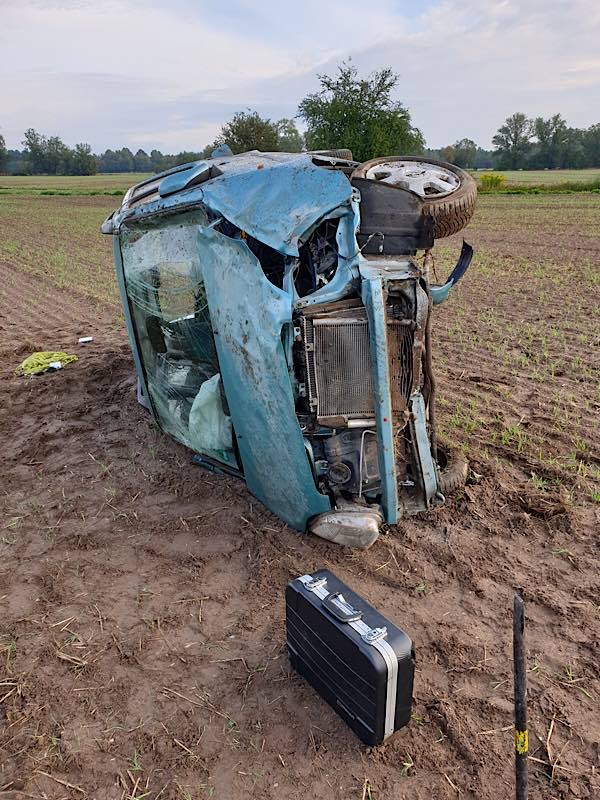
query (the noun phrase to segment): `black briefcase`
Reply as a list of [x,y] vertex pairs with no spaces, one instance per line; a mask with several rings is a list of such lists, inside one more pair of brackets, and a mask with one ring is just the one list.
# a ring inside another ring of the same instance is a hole
[[414,652],[410,638],[329,571],[322,569],[311,575],[304,575],[290,582],[286,589],[286,639],[291,664],[340,715],[366,745],[377,745],[384,741],[395,731],[406,725],[410,721],[414,670]]

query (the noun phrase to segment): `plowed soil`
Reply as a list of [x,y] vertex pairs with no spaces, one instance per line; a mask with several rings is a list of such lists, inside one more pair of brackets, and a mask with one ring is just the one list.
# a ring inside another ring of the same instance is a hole
[[[158,431],[137,401],[127,337],[114,323],[117,307],[94,300],[83,278],[67,289],[50,271],[6,254],[0,264],[0,764],[0,798],[180,798],[344,798],[495,799],[513,794],[511,612],[513,591],[522,586],[526,596],[530,731],[530,798],[600,798],[600,556],[599,350],[600,198],[583,196],[483,198],[467,236],[477,249],[476,262],[446,305],[437,309],[435,327],[440,425],[444,441],[469,455],[471,470],[467,486],[441,508],[388,529],[368,552],[353,552],[292,531],[260,505],[238,480],[208,473],[191,464],[190,453]],[[326,566],[411,634],[417,655],[413,720],[384,746],[366,749],[303,680],[290,672],[284,646],[284,588],[289,578]],[[14,377],[13,368],[33,350],[66,349],[80,359],[59,372],[29,379]],[[440,248],[437,268],[444,273],[461,244],[452,239]],[[113,200],[95,199],[99,223]],[[75,199],[43,198],[43,203],[78,203]],[[92,244],[98,236],[96,224],[84,233]],[[93,344],[77,345],[81,335],[94,335]],[[101,268],[111,271],[109,248]]]

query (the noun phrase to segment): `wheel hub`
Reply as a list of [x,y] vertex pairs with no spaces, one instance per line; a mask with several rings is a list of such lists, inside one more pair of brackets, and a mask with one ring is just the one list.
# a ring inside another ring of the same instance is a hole
[[460,177],[447,169],[427,162],[399,161],[383,161],[369,168],[366,174],[367,178],[412,191],[424,198],[440,198],[452,194],[460,187]]

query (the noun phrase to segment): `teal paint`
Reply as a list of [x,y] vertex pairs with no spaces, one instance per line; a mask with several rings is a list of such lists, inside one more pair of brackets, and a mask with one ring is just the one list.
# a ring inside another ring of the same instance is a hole
[[366,268],[362,281],[362,299],[367,312],[373,373],[373,380],[380,474],[382,483],[382,508],[386,522],[393,524],[398,521],[398,493],[395,458],[393,421],[389,372],[389,358],[387,340],[385,299],[383,277],[377,270]]
[[294,528],[304,531],[310,518],[331,509],[330,499],[318,491],[295,412],[293,393],[282,341],[282,328],[292,322],[291,297],[267,280],[258,261],[243,240],[231,239],[209,227],[198,229],[198,246],[223,383],[248,488],[268,508]]
[[439,286],[430,286],[430,292],[432,299],[434,305],[438,305],[444,302],[448,298],[450,290],[454,284],[451,282],[447,282],[446,284]]
[[200,161],[196,163],[188,169],[176,172],[164,178],[159,185],[158,189],[160,197],[166,197],[189,187],[192,181],[198,182],[209,177],[210,171],[210,166],[205,162]]
[[438,483],[436,470],[431,453],[431,447],[427,430],[427,422],[424,398],[420,391],[416,391],[411,395],[412,428],[422,474],[426,503],[428,508],[438,491]]

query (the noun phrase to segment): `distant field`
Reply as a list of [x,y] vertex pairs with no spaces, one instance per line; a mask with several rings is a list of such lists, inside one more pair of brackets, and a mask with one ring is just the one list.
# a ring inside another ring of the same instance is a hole
[[[535,186],[579,182],[587,182],[591,183],[600,180],[600,168],[592,168],[594,169],[550,170],[526,170],[504,171],[491,170],[487,172],[491,172],[504,175],[508,186]],[[481,177],[486,171],[480,171],[474,174],[477,178]]]
[[[86,196],[98,194],[117,195],[123,193],[131,186],[149,177],[152,173],[111,173],[88,176],[0,176],[0,195],[61,194]],[[489,172],[505,175],[507,187],[520,187],[553,186],[565,183],[591,183],[600,181],[600,168],[575,170],[485,171],[473,173],[477,179]]]
[[0,194],[37,194],[55,192],[74,194],[111,193],[124,192],[131,186],[149,177],[152,173],[108,173],[89,176],[0,176]]

